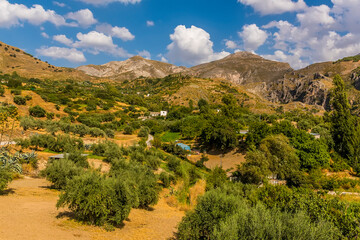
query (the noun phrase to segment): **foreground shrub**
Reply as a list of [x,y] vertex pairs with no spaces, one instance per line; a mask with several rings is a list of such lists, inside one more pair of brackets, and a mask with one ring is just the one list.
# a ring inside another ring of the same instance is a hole
[[6,189],[8,184],[12,179],[12,173],[6,168],[0,167],[0,192],[1,192]]
[[67,183],[65,190],[60,196],[57,206],[58,208],[63,207],[67,207],[74,212],[75,216],[78,220],[101,226],[105,224],[118,225],[122,223],[128,216],[130,212],[132,204],[132,199],[128,188],[124,182],[113,178],[107,178],[99,173],[90,171],[75,177]]
[[333,225],[333,223],[323,220],[329,218],[320,218],[314,219],[305,211],[287,212],[277,207],[271,208],[262,203],[251,205],[249,201],[240,195],[247,194],[251,195],[248,188],[244,187],[244,189],[237,189],[235,188],[222,190],[218,189],[207,192],[204,196],[200,198],[199,203],[193,211],[188,212],[179,225],[178,239],[257,239],[321,239],[325,240],[330,239],[341,239],[341,234],[338,228]]
[[307,216],[304,212],[300,212],[293,214],[286,212],[282,212],[277,209],[267,209],[261,204],[256,205],[258,206],[252,207],[246,205],[238,209],[234,215],[228,218],[220,224],[219,228],[215,229],[213,239],[226,239],[230,240],[247,239],[296,239],[319,240],[339,239],[340,235],[339,230],[330,223],[325,221],[317,222],[312,222],[309,216]]
[[120,181],[128,184],[130,190],[131,190],[134,201],[132,206],[136,208],[146,208],[157,203],[158,199],[159,188],[157,183],[157,179],[155,175],[148,167],[140,165],[136,163],[128,163],[123,160],[118,160],[112,163],[110,172],[110,176]]
[[74,162],[68,159],[61,159],[59,160],[55,160],[48,164],[46,168],[43,172],[44,176],[46,177],[46,179],[52,183],[54,188],[58,189],[62,189],[66,187],[67,181],[68,181],[79,175],[83,172],[83,169],[75,164]]

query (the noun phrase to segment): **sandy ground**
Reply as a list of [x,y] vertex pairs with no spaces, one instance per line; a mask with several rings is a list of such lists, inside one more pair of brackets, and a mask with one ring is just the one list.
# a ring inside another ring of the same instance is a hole
[[0,240],[37,240],[62,239],[66,240],[77,239],[105,240],[120,239],[124,240],[137,239],[167,239],[171,238],[176,230],[176,227],[185,213],[169,206],[162,197],[158,204],[150,211],[137,209],[133,209],[123,227],[112,232],[106,232],[103,228],[85,225],[79,223],[66,217],[59,217],[59,214],[67,211],[64,209],[56,209],[55,205],[58,198],[58,191],[52,190],[48,188],[49,184],[45,179],[26,178],[13,181],[9,186],[8,192],[4,195],[0,195]]
[[[209,159],[209,161],[205,162],[205,166],[208,168],[212,169],[216,167],[217,166],[223,166],[221,167],[225,170],[232,169],[232,170],[236,170],[238,165],[245,162],[245,155],[236,151],[232,151],[225,154],[223,154],[216,152],[210,152],[206,155]],[[201,155],[191,155],[189,158],[190,161],[195,162],[201,159]]]

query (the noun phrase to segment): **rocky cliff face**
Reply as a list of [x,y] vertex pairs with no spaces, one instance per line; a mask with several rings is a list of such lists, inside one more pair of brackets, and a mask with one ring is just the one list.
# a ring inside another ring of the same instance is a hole
[[182,72],[187,69],[184,67],[179,67],[166,63],[145,59],[139,56],[136,56],[124,61],[118,61],[110,62],[100,66],[94,65],[81,66],[77,68],[77,69],[82,71],[91,76],[101,77],[108,78],[116,80],[132,80],[141,77],[158,78],[162,78],[171,74]]

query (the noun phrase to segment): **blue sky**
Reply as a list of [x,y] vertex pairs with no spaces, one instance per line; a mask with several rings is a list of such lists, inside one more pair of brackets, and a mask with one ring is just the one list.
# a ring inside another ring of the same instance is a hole
[[0,41],[19,47],[34,55],[55,65],[73,67],[86,64],[103,64],[110,61],[126,59],[134,55],[138,55],[155,60],[165,61],[179,65],[190,66],[222,58],[237,51],[250,51],[272,60],[288,62],[295,68],[300,68],[314,62],[334,60],[343,57],[360,53],[360,21],[358,17],[360,10],[360,0],[208,0],[86,0],[62,1],[40,0],[36,1],[26,0],[0,0]]

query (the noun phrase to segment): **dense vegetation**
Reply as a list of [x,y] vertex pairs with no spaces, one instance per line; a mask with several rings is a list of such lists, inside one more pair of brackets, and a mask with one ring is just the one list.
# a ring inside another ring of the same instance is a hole
[[[0,107],[1,121],[1,134],[19,120],[23,132],[31,132],[28,137],[15,140],[24,152],[31,150],[66,154],[64,159],[49,161],[42,175],[52,183],[52,187],[61,191],[57,207],[67,207],[73,212],[76,219],[96,225],[120,226],[133,207],[147,209],[158,202],[161,188],[168,188],[181,204],[191,203],[190,189],[200,179],[206,179],[206,194],[200,198],[195,209],[189,211],[179,226],[177,235],[179,239],[327,239],[356,238],[359,234],[360,206],[356,203],[346,202],[327,194],[328,191],[359,191],[360,181],[356,179],[331,177],[324,174],[325,171],[332,172],[346,171],[355,176],[360,174],[359,150],[360,142],[360,122],[349,103],[346,85],[338,75],[334,79],[334,88],[331,94],[331,110],[321,116],[316,116],[308,109],[285,111],[280,106],[271,114],[255,114],[244,105],[243,99],[247,97],[223,82],[216,90],[222,93],[220,99],[188,99],[180,105],[171,105],[166,99],[190,82],[190,77],[175,75],[160,79],[140,78],[132,82],[112,83],[101,83],[68,81],[57,81],[23,78],[15,74],[2,76],[7,88],[11,89],[15,105],[24,105],[31,98],[24,96],[24,91],[33,91],[54,108],[56,113],[37,105],[29,108],[28,116],[18,117],[16,106],[5,104]],[[5,153],[0,168],[0,190],[4,190],[15,173],[21,173],[22,164],[37,166],[36,156]],[[231,171],[231,183],[228,178],[229,173],[218,167],[210,171],[205,165],[209,159],[205,153],[212,150],[224,154],[235,150],[246,155],[246,162]],[[116,141],[120,134],[139,136],[140,140],[136,145],[128,147],[118,145]],[[102,160],[111,167],[107,173],[90,166],[84,153]],[[189,152],[178,145],[177,141],[188,144],[192,149],[201,153],[201,159],[195,163],[188,160]],[[84,137],[98,138],[94,144],[84,144]],[[150,115],[163,110],[168,112],[166,117]],[[146,142],[150,134],[155,138],[151,143]],[[311,133],[320,134],[321,138],[315,138]],[[5,93],[5,88],[1,87],[0,95]],[[271,186],[279,182],[284,186]]]

